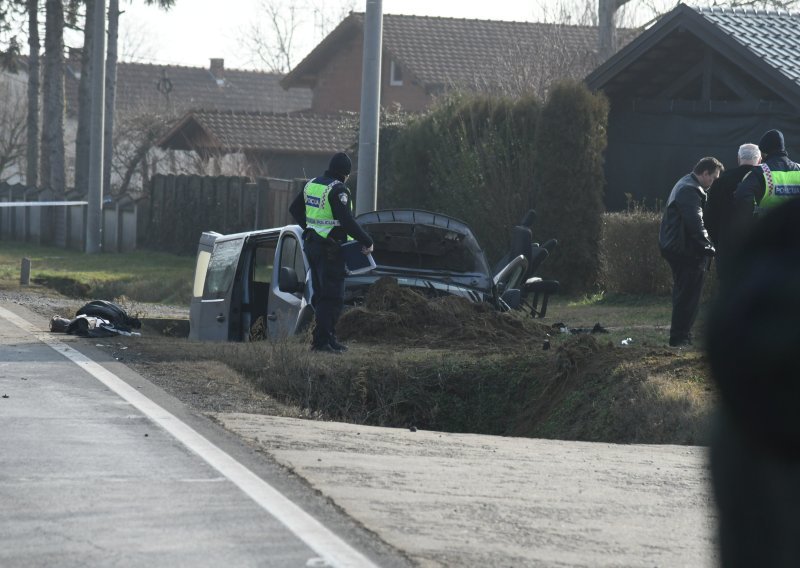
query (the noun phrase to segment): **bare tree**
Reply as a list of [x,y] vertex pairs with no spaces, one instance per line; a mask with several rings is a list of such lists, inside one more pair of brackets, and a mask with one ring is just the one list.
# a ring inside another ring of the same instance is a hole
[[78,118],[75,145],[75,169],[74,187],[80,191],[88,191],[90,154],[90,129],[92,100],[91,91],[91,78],[93,71],[91,64],[91,57],[94,41],[94,8],[95,0],[85,0],[86,6],[83,36],[83,47],[81,51],[81,70],[78,89]]
[[44,73],[43,80],[43,127],[41,131],[41,147],[40,178],[43,184],[52,189],[57,194],[65,192],[64,112],[64,7],[61,0],[46,0]]
[[0,107],[0,181],[6,179],[11,175],[20,174],[24,168],[26,144],[26,118],[27,112],[24,91],[21,81],[17,76],[11,76],[0,82],[0,99],[3,103]]
[[123,61],[150,61],[156,59],[157,51],[151,31],[146,22],[139,20],[132,21],[126,18],[124,26],[120,26],[120,30],[118,36],[118,51],[119,59]]
[[[177,117],[142,109],[138,109],[118,116],[112,140],[113,148],[110,164],[111,169],[116,179],[120,180],[118,187],[114,188],[113,194],[124,194],[129,192],[138,173],[151,171],[149,167],[143,167],[147,161],[149,153],[153,150],[155,142],[164,134]],[[149,180],[144,177],[141,181],[145,186]]]
[[318,42],[338,24],[354,6],[354,0],[339,5],[338,10],[328,8],[324,0],[295,0],[288,2],[277,0],[259,0],[257,17],[243,33],[240,42],[243,49],[251,53],[251,63],[274,73],[286,73],[296,64],[299,51],[307,46],[298,44],[296,38],[298,33],[303,33],[303,37],[312,38]]
[[121,14],[118,0],[110,0],[108,7],[107,53],[105,75],[105,96],[104,100],[105,110],[102,185],[104,195],[111,192],[111,177],[113,154],[113,136],[115,120],[116,94],[116,80],[118,55],[117,51],[118,45],[119,19]]
[[28,70],[26,132],[26,182],[29,187],[38,185],[39,151],[38,145],[39,137],[39,123],[40,63],[39,55],[40,49],[38,9],[39,11],[39,0],[25,0],[28,14],[28,43],[29,47]]

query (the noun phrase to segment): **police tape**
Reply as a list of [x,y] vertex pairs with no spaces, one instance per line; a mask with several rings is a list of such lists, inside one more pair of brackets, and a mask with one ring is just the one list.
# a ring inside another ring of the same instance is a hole
[[88,201],[43,201],[39,202],[0,202],[0,208],[5,207],[37,206],[75,206],[88,205]]

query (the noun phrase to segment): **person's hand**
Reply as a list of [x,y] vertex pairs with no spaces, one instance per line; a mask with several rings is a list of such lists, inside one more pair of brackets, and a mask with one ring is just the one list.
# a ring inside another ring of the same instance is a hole
[[369,254],[371,254],[373,251],[374,245],[369,245],[371,246],[367,247],[362,246],[362,253],[366,255]]

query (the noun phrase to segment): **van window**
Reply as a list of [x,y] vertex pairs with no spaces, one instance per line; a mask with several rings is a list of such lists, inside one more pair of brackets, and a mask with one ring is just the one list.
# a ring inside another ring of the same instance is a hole
[[197,258],[195,273],[195,277],[193,285],[193,296],[198,298],[202,296],[208,267],[211,253],[207,251],[200,251]]
[[205,299],[220,299],[225,297],[233,281],[235,275],[242,243],[242,239],[215,243],[213,251],[210,258],[203,297]]
[[260,245],[256,248],[253,272],[253,281],[257,283],[271,283],[276,244],[274,241],[265,245]]
[[302,249],[300,244],[296,238],[292,235],[286,235],[281,242],[280,267],[290,267],[294,269],[298,277],[302,281],[305,277],[305,266],[302,254]]

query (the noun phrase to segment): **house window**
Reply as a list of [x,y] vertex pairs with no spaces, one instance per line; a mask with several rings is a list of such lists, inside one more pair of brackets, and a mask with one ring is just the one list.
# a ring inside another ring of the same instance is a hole
[[393,59],[390,64],[390,86],[403,86],[403,76],[401,68]]

